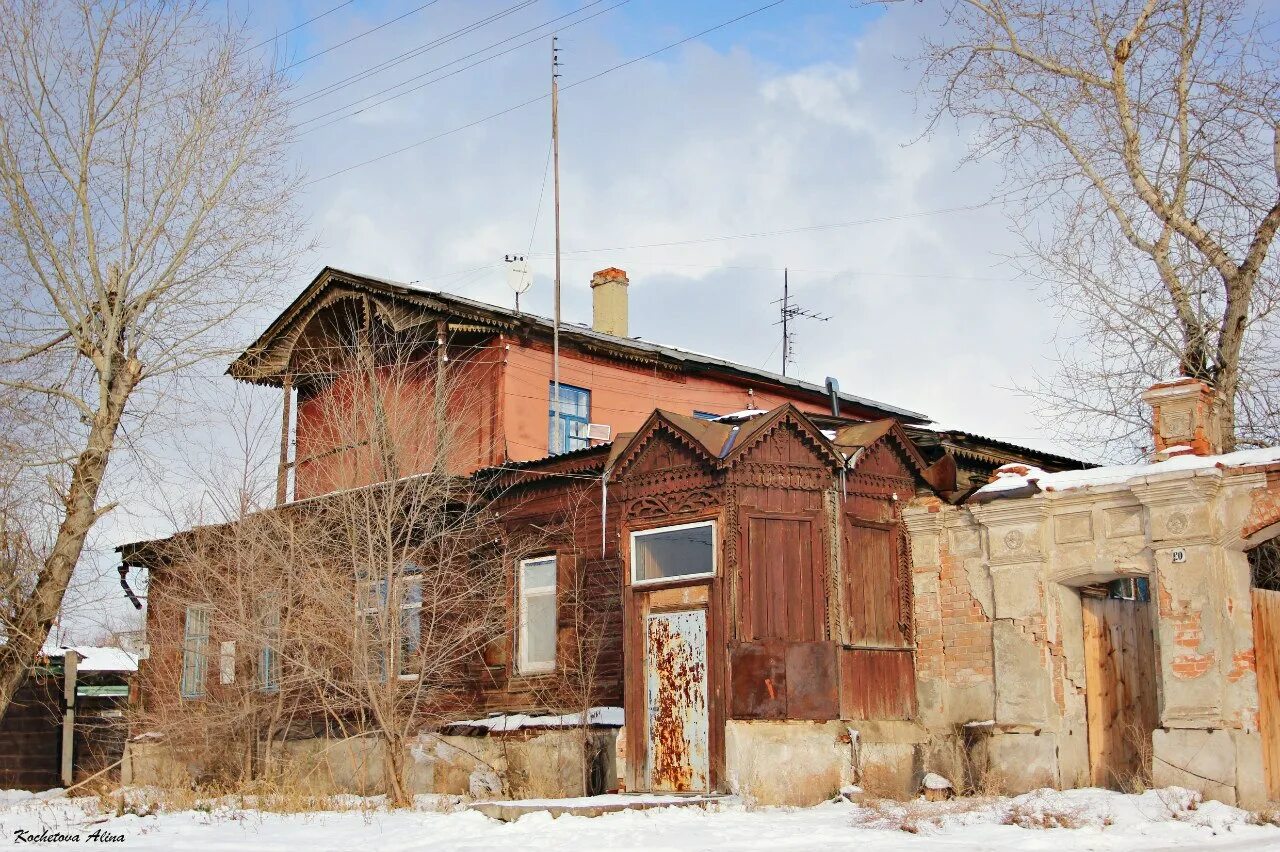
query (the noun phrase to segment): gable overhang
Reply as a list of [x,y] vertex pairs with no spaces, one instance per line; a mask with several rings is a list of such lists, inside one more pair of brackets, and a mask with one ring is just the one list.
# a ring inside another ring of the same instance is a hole
[[[324,309],[346,299],[358,299],[392,328],[407,328],[443,319],[453,331],[512,333],[550,339],[552,320],[445,293],[326,266],[291,304],[231,364],[226,372],[235,379],[280,387],[289,368],[293,350],[309,323]],[[803,394],[824,405],[830,399],[824,387],[689,350],[633,338],[613,336],[576,323],[560,323],[561,345],[598,357],[670,370],[685,375],[702,374],[731,379],[757,389]],[[868,418],[891,416],[909,423],[923,423],[929,420],[925,414],[842,392],[839,398],[848,409]]]

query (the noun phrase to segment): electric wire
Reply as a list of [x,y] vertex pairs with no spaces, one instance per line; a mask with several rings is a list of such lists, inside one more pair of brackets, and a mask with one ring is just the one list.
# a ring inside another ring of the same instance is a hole
[[[303,183],[304,187],[320,183],[362,167],[373,164],[437,140],[454,134],[550,98],[548,93],[527,100],[460,126],[425,138]],[[747,18],[782,4],[785,0],[776,0],[733,18],[640,56],[623,62],[583,79],[562,87],[559,91],[563,92],[672,49]]]

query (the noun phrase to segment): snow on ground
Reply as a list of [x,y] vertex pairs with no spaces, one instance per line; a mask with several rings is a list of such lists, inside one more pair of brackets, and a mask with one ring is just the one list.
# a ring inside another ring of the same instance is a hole
[[1252,814],[1215,802],[1202,802],[1190,791],[1169,789],[1132,796],[1098,790],[1042,791],[1005,799],[858,805],[844,800],[809,808],[749,808],[732,799],[701,808],[684,807],[616,813],[593,818],[532,813],[511,824],[495,821],[473,811],[452,809],[445,797],[419,797],[418,809],[386,812],[378,800],[345,799],[356,810],[284,815],[241,809],[233,798],[188,810],[151,815],[100,813],[98,798],[60,799],[8,791],[0,792],[0,823],[6,843],[14,843],[20,830],[30,836],[79,835],[79,840],[37,842],[32,849],[85,849],[94,830],[124,839],[103,844],[106,848],[152,850],[257,850],[277,852],[365,849],[392,852],[407,850],[660,850],[862,850],[1049,850],[1061,852],[1088,850],[1209,849],[1256,850],[1280,848],[1280,828],[1256,824]]

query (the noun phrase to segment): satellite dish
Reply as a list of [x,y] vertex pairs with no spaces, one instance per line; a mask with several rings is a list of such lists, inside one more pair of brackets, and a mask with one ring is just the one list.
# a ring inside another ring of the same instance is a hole
[[528,265],[525,257],[508,255],[505,259],[508,265],[508,284],[517,296],[527,291],[531,284],[531,279],[528,273]]

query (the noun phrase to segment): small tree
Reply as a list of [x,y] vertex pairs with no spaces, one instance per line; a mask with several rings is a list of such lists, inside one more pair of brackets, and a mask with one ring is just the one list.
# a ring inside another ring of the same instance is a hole
[[4,303],[0,308],[0,407],[24,414],[11,438],[22,445],[28,483],[54,483],[48,545],[32,585],[10,587],[0,653],[0,715],[20,683],[57,614],[90,529],[108,509],[99,498],[123,419],[161,396],[159,377],[181,371],[226,346],[224,324],[254,302],[262,284],[278,280],[290,256],[298,229],[291,200],[298,181],[288,166],[288,112],[283,77],[256,59],[243,29],[225,25],[196,0],[157,3],[140,0],[80,0],[63,3],[18,0],[0,5],[0,192],[4,221],[0,234],[0,268],[5,274]]
[[1275,28],[1242,0],[950,0],[943,32],[925,45],[925,83],[935,98],[934,114],[978,119],[972,157],[1001,157],[1012,191],[1024,200],[1016,218],[1035,274],[1041,277],[1080,336],[1062,347],[1060,375],[1036,391],[1049,405],[1050,420],[1072,438],[1131,453],[1149,427],[1137,394],[1155,381],[1179,373],[1204,380],[1217,390],[1215,413],[1225,447],[1280,439],[1280,427],[1270,400],[1280,378],[1274,336],[1280,281],[1272,247],[1280,221],[1280,53]]

